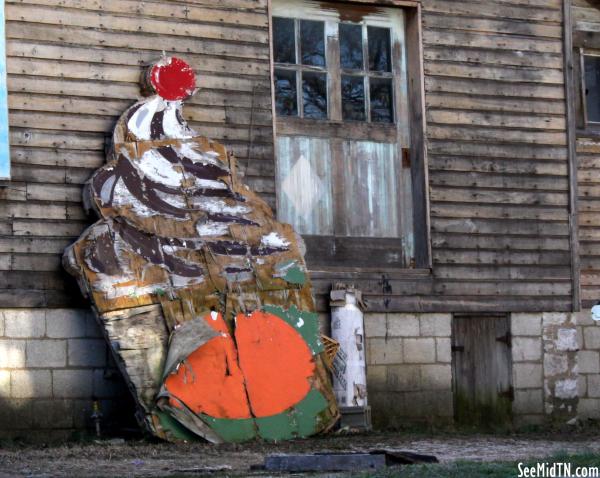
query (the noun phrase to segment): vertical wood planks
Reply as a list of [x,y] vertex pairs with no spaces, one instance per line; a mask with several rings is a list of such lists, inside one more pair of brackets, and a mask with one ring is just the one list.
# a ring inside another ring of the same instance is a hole
[[332,161],[330,143],[328,139],[302,137],[282,137],[277,138],[278,175],[277,179],[278,189],[279,218],[283,221],[295,225],[298,232],[302,234],[333,234],[333,198],[331,185],[332,181]]

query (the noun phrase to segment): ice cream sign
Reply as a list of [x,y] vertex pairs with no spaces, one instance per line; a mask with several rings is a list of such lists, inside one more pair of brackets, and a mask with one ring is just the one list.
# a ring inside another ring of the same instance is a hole
[[86,186],[86,202],[98,218],[64,254],[65,268],[77,278],[84,294],[89,297],[138,406],[138,417],[147,430],[162,438],[174,441],[203,438],[213,442],[240,442],[256,438],[275,441],[308,436],[330,429],[339,415],[323,359],[316,311],[299,237],[291,227],[276,220],[270,207],[237,178],[234,157],[221,144],[198,135],[183,118],[183,102],[197,90],[193,69],[182,59],[166,56],[150,67],[142,83],[148,96],[125,111],[117,123],[107,163],[96,171]]

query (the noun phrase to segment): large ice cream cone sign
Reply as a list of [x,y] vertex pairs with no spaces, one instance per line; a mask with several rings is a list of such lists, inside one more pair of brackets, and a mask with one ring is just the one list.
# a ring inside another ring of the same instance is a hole
[[339,415],[321,355],[323,351],[311,289],[299,237],[290,226],[276,221],[269,206],[237,179],[234,158],[223,146],[199,135],[183,120],[182,103],[196,91],[196,79],[192,68],[180,58],[164,57],[148,69],[141,83],[150,95],[123,112],[114,130],[112,151],[105,165],[89,179],[85,200],[100,218],[64,253],[65,268],[78,279],[81,289],[90,299],[121,368],[138,403],[142,424],[155,435],[172,440],[202,437],[212,441],[242,441],[258,437],[275,440],[309,436],[330,429]]

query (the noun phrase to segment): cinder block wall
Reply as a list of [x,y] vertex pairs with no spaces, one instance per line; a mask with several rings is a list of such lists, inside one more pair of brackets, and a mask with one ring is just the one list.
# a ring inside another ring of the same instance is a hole
[[452,378],[451,369],[451,314],[417,314],[391,313],[389,314],[365,314],[365,334],[367,338],[368,383],[369,399],[372,409],[374,426],[378,428],[403,426],[409,421],[434,421],[438,423],[451,421],[453,416]]
[[109,355],[106,343],[91,313],[85,310],[69,309],[2,309],[0,313],[0,438],[22,437],[26,439],[53,438],[68,438],[76,431],[80,432],[91,427],[92,397],[99,397],[103,414],[103,424],[108,426],[119,411],[124,411],[131,415],[131,409],[124,383]]
[[513,385],[515,389],[515,400],[513,404],[513,417],[516,425],[539,424],[549,421],[567,422],[577,416],[578,400],[577,382],[578,378],[577,358],[579,346],[577,335],[576,314],[562,313],[531,313],[525,314],[513,313],[511,319],[513,373]]
[[578,384],[579,401],[578,412],[579,417],[583,419],[600,419],[600,324],[592,320],[590,310],[585,310],[577,314],[577,331],[580,348],[578,355],[578,369],[579,373]]
[[[91,429],[92,396],[99,396],[104,414],[103,424],[106,429],[113,423],[133,423],[133,407],[126,387],[111,358],[99,328],[90,311],[70,309],[0,309],[0,438],[67,438],[78,432]],[[514,400],[513,413],[516,425],[535,424],[552,419],[567,421],[576,415],[583,419],[600,417],[600,325],[593,322],[589,310],[576,314],[558,313],[512,314],[511,318]],[[453,411],[451,353],[451,314],[365,314],[365,330],[367,345],[369,399],[372,406],[374,424],[377,428],[396,427],[415,421],[447,423],[452,421]],[[328,333],[329,315],[321,314],[323,333]]]
[[513,403],[513,415],[516,425],[540,424],[545,421],[544,408],[544,378],[542,332],[542,314],[512,314],[511,321],[513,376],[513,386],[515,390],[515,399]]

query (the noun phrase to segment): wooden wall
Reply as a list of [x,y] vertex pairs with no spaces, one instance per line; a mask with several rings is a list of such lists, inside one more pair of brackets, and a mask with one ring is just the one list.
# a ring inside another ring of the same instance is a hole
[[[571,308],[571,267],[568,213],[569,195],[563,60],[562,0],[423,0],[423,38],[433,261],[433,275],[403,279],[390,276],[371,284],[379,306],[408,310],[492,311],[567,310]],[[422,291],[421,297],[402,297],[402,290]]]
[[[568,216],[568,180],[562,44],[562,0],[423,0],[423,44],[433,259],[433,273],[371,273],[367,275],[314,273],[317,290],[326,293],[332,281],[342,278],[364,288],[372,310],[425,311],[565,311],[571,308],[570,250]],[[247,182],[271,201],[274,193],[266,0],[174,1],[101,0],[31,0],[6,2],[10,116],[14,180],[1,186],[0,259],[0,306],[72,305],[79,291],[65,284],[58,260],[62,250],[88,222],[80,206],[81,184],[103,160],[104,141],[118,115],[131,103],[136,94],[139,63],[157,57],[162,49],[185,56],[199,72],[202,90],[186,110],[196,129],[230,146],[248,167]]]
[[139,95],[138,81],[142,65],[160,56],[162,51],[181,56],[191,63],[198,74],[200,90],[185,110],[193,126],[203,134],[225,143],[247,168],[247,182],[274,203],[274,178],[269,73],[268,20],[265,0],[200,0],[170,1],[104,0],[6,0],[7,61],[11,135],[12,181],[0,184],[0,306],[34,306],[73,305],[80,297],[78,290],[61,270],[60,259],[63,248],[75,239],[89,222],[81,207],[81,185],[104,160],[105,143],[117,118]]
[[488,302],[475,307],[507,310],[568,310],[571,305],[571,284],[568,212],[568,183],[562,41],[562,0],[520,0],[480,1],[424,0],[424,42],[433,253],[436,292],[453,302],[463,301]]
[[[582,303],[583,307],[590,307],[600,301],[600,139],[585,134],[580,130],[577,137],[578,188],[579,198],[579,227],[581,271],[581,281]],[[572,0],[572,13],[573,31],[575,35],[579,32],[596,32],[600,37],[600,2],[592,0]]]

